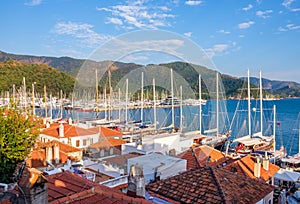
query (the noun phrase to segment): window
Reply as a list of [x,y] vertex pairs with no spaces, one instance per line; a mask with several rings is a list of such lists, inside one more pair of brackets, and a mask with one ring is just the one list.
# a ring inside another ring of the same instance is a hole
[[87,140],[85,139],[83,139],[83,146],[86,146]]
[[76,140],[76,147],[79,147],[80,145],[80,140]]
[[112,155],[113,155],[114,151],[113,147],[110,147],[109,154]]

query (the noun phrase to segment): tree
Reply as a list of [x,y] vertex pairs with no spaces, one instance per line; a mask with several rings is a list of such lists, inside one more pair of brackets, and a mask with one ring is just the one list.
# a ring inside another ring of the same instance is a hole
[[24,161],[27,155],[30,153],[31,149],[35,143],[38,136],[40,132],[40,120],[34,116],[30,115],[26,112],[17,108],[15,104],[11,109],[4,108],[0,108],[0,182],[5,183],[9,183],[14,181],[14,177],[17,165]]

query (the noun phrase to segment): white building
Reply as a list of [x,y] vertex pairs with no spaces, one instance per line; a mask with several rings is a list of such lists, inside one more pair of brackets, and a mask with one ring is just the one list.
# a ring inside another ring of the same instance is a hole
[[99,128],[86,129],[75,126],[76,125],[68,124],[61,123],[59,124],[51,124],[51,126],[47,128],[42,131],[39,137],[41,142],[46,142],[54,140],[60,141],[60,142],[71,145],[71,146],[83,149],[85,149],[90,145],[95,143],[99,141],[99,139],[100,133]]
[[187,150],[192,146],[194,140],[192,136],[184,136],[179,133],[169,133],[165,133],[144,135],[142,137],[142,141],[139,143],[135,142],[129,143],[124,144],[122,147],[122,154],[125,154],[133,152],[144,154],[159,152],[165,155],[169,155],[171,150],[175,150],[175,154],[177,154]]
[[142,167],[144,176],[145,176],[146,182],[147,183],[159,177],[161,179],[167,178],[178,174],[182,172],[186,171],[186,165],[187,161],[184,159],[153,153],[154,154],[149,154],[142,156],[137,157],[128,159],[127,167],[128,171],[128,175],[130,170],[130,166],[135,165]]

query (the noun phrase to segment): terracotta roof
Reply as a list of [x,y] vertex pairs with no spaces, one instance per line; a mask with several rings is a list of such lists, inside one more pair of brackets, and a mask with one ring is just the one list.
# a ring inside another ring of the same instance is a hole
[[[100,131],[94,128],[86,129],[78,127],[78,126],[66,124],[63,124],[64,128],[64,137],[68,137],[85,136],[95,134],[96,134]],[[51,124],[51,126],[50,127],[43,130],[42,133],[43,134],[59,138],[59,124],[55,123],[57,124]]]
[[[54,140],[46,143],[40,143],[42,142],[37,143],[37,145],[29,155],[29,157],[26,161],[27,165],[31,167],[37,168],[47,166],[46,161],[46,153],[45,151],[46,147],[52,147],[56,145],[60,146],[59,147],[59,151],[60,163],[66,163],[68,158],[72,160],[78,161],[74,158],[72,158],[68,156],[68,153],[76,152],[80,152],[83,151],[79,149],[70,145]],[[52,151],[52,158],[54,158],[54,151]]]
[[121,146],[121,145],[126,143],[126,142],[120,139],[109,138],[105,138],[107,139],[104,139],[96,143],[90,145],[89,148],[92,148],[99,149],[113,147]]
[[201,166],[205,166],[208,159],[210,157],[209,165],[220,160],[224,160],[225,158],[224,154],[221,152],[213,148],[206,145],[202,145],[195,148],[192,148],[188,150],[177,155],[176,157],[184,159],[188,160],[187,161],[187,169],[194,168],[198,168]]
[[100,127],[91,128],[91,130],[96,131],[100,131],[100,137],[120,137],[124,134],[123,133],[116,130],[111,129],[104,126],[98,126]]
[[106,162],[106,163],[113,164],[120,166],[127,165],[127,163],[128,159],[133,158],[140,156],[144,155],[143,154],[135,153],[128,153],[130,154],[126,154],[112,157],[104,159],[102,160]]
[[148,184],[146,188],[149,193],[154,196],[159,195],[160,198],[170,199],[175,202],[186,203],[239,203],[243,204],[256,203],[273,191],[273,187],[266,183],[257,181],[257,180],[236,174],[230,172],[219,168],[206,167],[202,167],[198,169],[193,169],[172,177],[152,183]]
[[[254,164],[256,160],[256,157],[249,155],[248,155],[230,164],[225,166],[224,168],[232,171],[234,167],[234,169],[237,173],[242,175],[246,175],[251,178],[256,178],[254,175]],[[269,162],[269,170],[265,170],[261,164],[261,167],[260,178],[264,180],[264,181],[268,181],[271,177],[273,177],[280,168],[280,167],[276,165]]]
[[75,174],[70,172],[60,172],[62,173],[55,174],[47,177],[48,181],[48,200],[50,204],[63,203],[109,203],[150,203],[144,199],[138,198],[133,198],[126,195],[119,191],[105,186],[97,183],[92,182],[83,178],[82,178]]
[[102,189],[102,187],[96,187],[93,189],[87,190],[68,196],[65,197],[51,202],[48,204],[62,204],[66,203],[71,204],[81,204],[85,203],[94,204],[133,204],[131,203],[140,204],[149,204],[153,203],[144,199],[140,198],[136,198],[130,197],[120,192],[115,192],[111,189],[107,190],[108,189]]

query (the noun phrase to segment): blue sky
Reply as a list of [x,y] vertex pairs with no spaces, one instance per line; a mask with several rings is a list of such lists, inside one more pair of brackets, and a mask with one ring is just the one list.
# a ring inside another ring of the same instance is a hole
[[[294,0],[172,0],[168,1],[148,0],[117,1],[99,0],[18,0],[14,1],[8,0],[2,0],[0,10],[0,21],[1,25],[0,40],[0,50],[10,53],[44,56],[68,56],[76,58],[86,58],[96,49],[111,39],[132,31],[143,30],[161,30],[173,32],[196,43],[208,54],[220,72],[236,76],[244,76],[248,68],[255,77],[261,69],[265,78],[280,80],[289,80],[300,82],[300,58],[299,54],[300,42],[300,0]],[[127,61],[146,64],[154,62],[149,57],[127,58]]]

